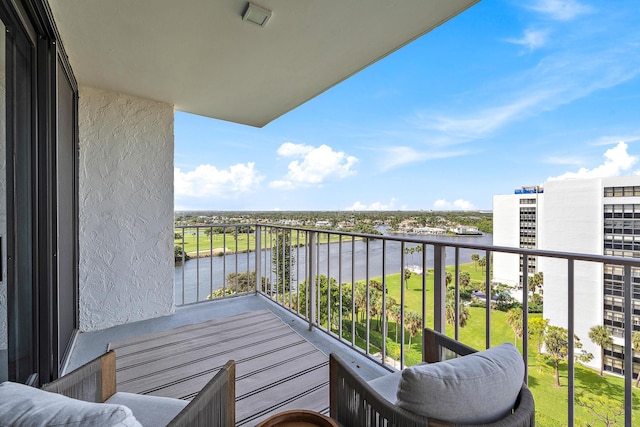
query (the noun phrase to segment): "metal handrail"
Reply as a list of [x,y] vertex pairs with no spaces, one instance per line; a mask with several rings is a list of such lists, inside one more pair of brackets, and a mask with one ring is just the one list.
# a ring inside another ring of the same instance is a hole
[[[339,340],[383,366],[388,355],[385,338],[387,330],[385,322],[379,360],[371,354],[370,323],[372,308],[369,267],[381,262],[382,276],[382,320],[387,318],[387,267],[389,242],[400,242],[400,319],[401,344],[405,338],[405,280],[402,270],[406,264],[405,247],[414,243],[422,248],[422,328],[426,327],[426,282],[427,248],[434,248],[434,330],[443,332],[445,328],[446,274],[445,248],[454,248],[455,319],[459,318],[460,249],[473,250],[486,254],[485,297],[487,302],[485,312],[485,335],[487,348],[491,346],[491,253],[513,254],[522,256],[522,271],[528,271],[529,257],[538,257],[567,260],[567,290],[568,336],[573,338],[575,327],[574,315],[575,297],[575,261],[623,266],[624,270],[624,313],[632,313],[632,296],[631,267],[640,268],[640,259],[590,254],[453,242],[407,236],[379,235],[260,224],[216,224],[208,226],[180,226],[175,229],[182,229],[182,259],[185,266],[185,229],[196,229],[196,247],[199,252],[200,231],[204,229],[222,228],[225,232],[223,237],[222,276],[223,298],[238,294],[238,278],[241,265],[249,282],[251,272],[255,273],[255,291],[273,301],[308,322],[309,329],[316,328]],[[355,252],[357,239],[365,242],[364,260],[365,317],[364,345],[358,345],[356,329],[359,323],[356,318],[358,314],[355,302],[356,290],[356,263]],[[246,262],[239,263],[238,237],[235,241],[235,253],[231,254],[226,250],[227,229],[237,236],[239,227],[255,227],[254,255],[251,259],[250,232],[245,233],[247,241]],[[568,352],[568,425],[573,425],[574,415],[575,383],[574,343],[570,338]],[[528,275],[523,273],[523,360],[528,366]],[[633,330],[632,316],[624,316],[624,367],[633,366],[632,334]],[[625,370],[625,425],[631,426],[632,414],[632,390],[633,368]],[[299,262],[301,251],[304,257],[304,282],[300,281],[300,265],[278,252],[273,256],[276,245],[288,244],[288,250],[292,253],[294,231],[296,235],[296,257]],[[182,282],[179,293],[182,297],[177,306],[200,302],[200,258],[196,263],[196,302],[185,301],[185,272],[183,267],[180,275]],[[228,296],[224,290],[228,272],[227,259],[234,255],[235,292]],[[350,323],[350,339],[345,339],[343,294],[351,292]],[[321,247],[326,244],[327,294],[321,294],[320,276],[324,274],[324,266],[320,265]],[[351,265],[351,289],[343,287],[343,258]],[[371,240],[382,240],[382,254],[380,260],[373,259],[370,247]],[[332,305],[332,273],[338,277],[337,289],[339,293],[337,307]],[[288,260],[290,269],[295,265],[295,284],[293,280],[294,274],[282,267],[274,278],[274,258],[276,266]],[[213,290],[213,242],[209,242],[210,254],[210,269],[209,289]],[[399,366],[403,367],[406,363],[404,345],[400,345]],[[323,319],[322,298],[327,298],[326,327]],[[338,266],[331,266],[331,254],[338,252]],[[332,238],[338,242],[338,250],[331,252]],[[300,291],[302,283],[306,284],[303,302]],[[459,328],[456,321],[454,336],[459,340]],[[337,316],[338,326],[333,328],[333,316]],[[292,289],[296,289],[296,299],[292,298]],[[284,233],[290,233],[288,241]],[[304,244],[299,240],[302,234]]]

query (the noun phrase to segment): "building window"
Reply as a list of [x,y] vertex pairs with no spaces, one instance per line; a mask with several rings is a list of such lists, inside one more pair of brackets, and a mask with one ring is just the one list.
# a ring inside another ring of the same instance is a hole
[[625,186],[623,187],[604,187],[604,197],[640,197],[640,186]]

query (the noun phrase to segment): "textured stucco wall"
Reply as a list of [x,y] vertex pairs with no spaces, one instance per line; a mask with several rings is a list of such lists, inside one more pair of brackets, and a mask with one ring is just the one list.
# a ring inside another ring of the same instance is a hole
[[79,235],[80,253],[79,318],[81,331],[89,331],[169,314],[174,311],[173,218],[173,125],[174,111],[172,105],[81,86],[79,112],[80,162],[79,179]]

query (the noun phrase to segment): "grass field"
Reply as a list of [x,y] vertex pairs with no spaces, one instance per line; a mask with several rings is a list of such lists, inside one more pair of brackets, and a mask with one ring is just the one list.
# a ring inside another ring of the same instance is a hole
[[[256,248],[255,233],[238,233],[237,238],[231,227],[227,233],[218,233],[208,234],[204,232],[205,228],[201,228],[198,233],[193,229],[187,228],[182,236],[183,232],[182,229],[176,229],[175,233],[181,237],[174,239],[174,244],[182,246],[184,237],[184,243],[185,251],[189,256],[194,257],[199,253],[202,256],[209,256],[211,252],[218,256],[223,254],[223,252],[230,253],[254,251]],[[262,249],[273,247],[275,244],[276,234],[264,232],[261,238],[261,245]],[[291,234],[291,244],[294,246],[306,244],[306,234],[302,232],[298,233],[294,231]],[[319,233],[319,243],[327,243],[327,233]],[[330,235],[331,243],[339,242],[340,236],[336,235]],[[351,237],[344,237],[345,240],[351,240]]]
[[[530,339],[529,348],[529,386],[534,396],[536,407],[536,424],[542,426],[567,426],[568,391],[567,384],[567,364],[563,363],[560,370],[561,388],[555,385],[554,369],[552,363],[541,360],[537,355],[537,344]],[[576,383],[575,393],[595,400],[602,396],[602,401],[596,402],[594,409],[601,415],[612,419],[615,412],[619,412],[617,423],[608,425],[624,425],[624,414],[623,410],[624,390],[623,379],[612,375],[599,376],[598,372],[576,363],[575,379]],[[460,340],[473,347],[480,349],[485,347],[485,309],[469,307],[470,316],[466,327],[460,329]],[[491,313],[491,338],[492,346],[507,342],[514,342],[514,331],[506,324],[506,313],[494,309]],[[405,289],[405,300],[406,308],[421,313],[422,289],[421,277],[415,275],[408,280],[408,289]],[[582,406],[575,405],[575,426],[592,426],[607,425],[604,421]],[[412,339],[411,348],[406,351],[406,365],[412,365],[421,361],[421,334]],[[433,325],[433,271],[429,270],[427,284],[427,325]],[[387,277],[388,294],[400,301],[400,274]],[[461,271],[469,272],[473,280],[483,281],[484,274],[479,267],[475,270],[473,263],[461,266]],[[376,331],[375,321],[370,335],[370,341],[374,346],[370,350],[373,354],[381,344],[381,334]],[[634,389],[633,396],[634,409],[640,405],[640,390]],[[395,339],[395,324],[389,321],[389,338],[392,343]],[[640,409],[633,411],[633,425],[640,425]],[[360,325],[358,332],[359,337],[364,337],[364,325]],[[453,337],[453,327],[447,325],[447,334]],[[364,347],[364,339],[358,338],[357,343]],[[518,349],[522,350],[522,341],[517,340]],[[531,314],[529,318],[540,317],[542,314]],[[408,332],[405,337],[405,349],[408,345]]]

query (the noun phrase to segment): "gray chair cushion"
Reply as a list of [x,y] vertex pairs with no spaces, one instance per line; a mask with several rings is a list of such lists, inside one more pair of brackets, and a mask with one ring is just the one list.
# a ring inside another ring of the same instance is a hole
[[455,423],[468,423],[477,424],[494,422],[509,414],[514,405],[524,379],[524,362],[518,350],[512,344],[506,343],[493,348],[459,358],[436,363],[416,366],[403,370],[397,393],[397,405],[411,412],[428,417]]
[[397,402],[397,395],[399,384],[403,375],[401,371],[393,373],[387,374],[367,382],[372,388],[388,401],[394,404],[398,403]]
[[88,402],[67,397],[63,395],[49,392],[21,384],[9,382],[0,383],[0,426],[21,426],[36,427],[41,426],[108,427],[141,427],[129,408],[119,405]]
[[183,409],[189,404],[189,401],[171,398],[136,394],[124,392],[117,392],[105,402],[122,405],[130,408],[137,420],[145,427],[160,427],[165,426]]

